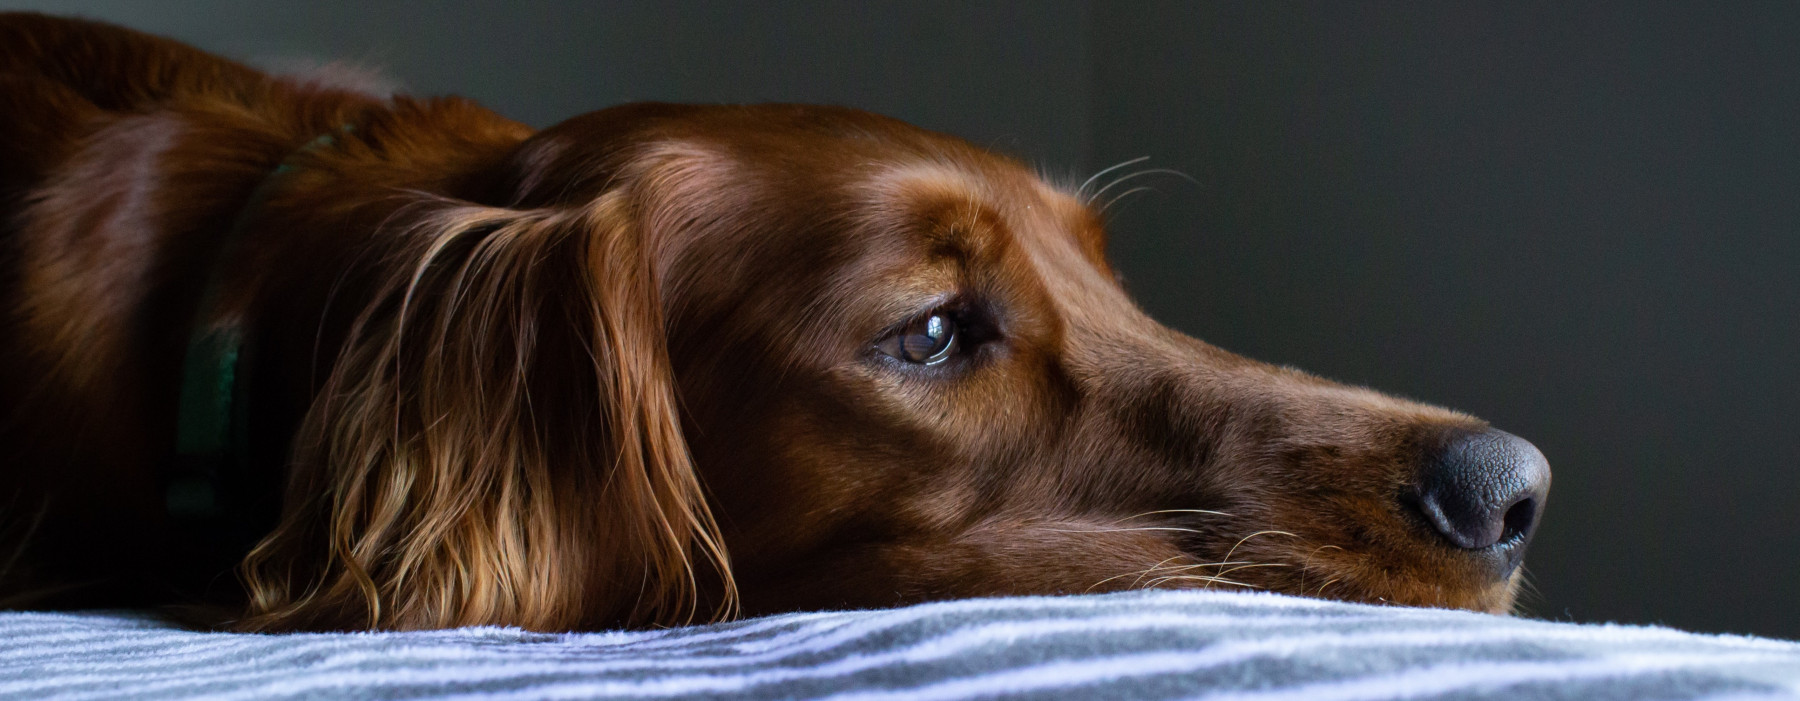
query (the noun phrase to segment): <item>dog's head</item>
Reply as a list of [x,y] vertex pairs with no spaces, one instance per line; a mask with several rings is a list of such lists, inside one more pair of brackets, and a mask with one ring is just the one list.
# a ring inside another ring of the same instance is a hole
[[[1341,599],[1504,611],[1512,605],[1522,554],[1542,511],[1550,476],[1532,445],[1468,416],[1238,357],[1157,324],[1135,306],[1106,260],[1104,224],[1080,191],[1048,185],[1016,161],[893,120],[836,107],[634,105],[586,115],[534,135],[470,188],[485,203],[419,219],[419,255],[365,311],[308,419],[296,490],[333,496],[292,512],[258,557],[262,581],[305,580],[258,600],[268,619],[311,626],[343,617],[304,609],[385,605],[369,623],[404,626],[496,621],[543,627],[666,620],[738,597],[745,611],[888,605],[947,597],[1179,587],[1252,588]],[[282,542],[304,537],[330,544],[292,550]]]

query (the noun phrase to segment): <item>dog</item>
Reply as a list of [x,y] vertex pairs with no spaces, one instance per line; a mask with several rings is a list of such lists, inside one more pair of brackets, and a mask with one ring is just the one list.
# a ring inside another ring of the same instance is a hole
[[1131,301],[1110,265],[1094,188],[1050,185],[1016,160],[891,119],[837,106],[631,104],[589,113],[537,132],[461,98],[380,97],[262,73],[176,42],[94,22],[15,13],[0,15],[0,300],[0,437],[5,447],[0,595],[12,606],[211,604],[229,612],[220,625],[259,631],[432,628],[484,624],[551,630],[664,625],[802,609],[890,606],[945,598],[1177,588],[1253,589],[1355,601],[1509,612],[1550,485],[1549,465],[1533,445],[1466,415],[1242,358],[1154,323]]

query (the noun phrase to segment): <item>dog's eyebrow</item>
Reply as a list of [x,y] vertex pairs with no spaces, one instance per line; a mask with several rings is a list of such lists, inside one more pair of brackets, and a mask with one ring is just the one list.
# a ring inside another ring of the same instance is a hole
[[[967,225],[960,233],[966,235],[981,231],[985,224],[1006,221],[1033,231],[1041,229],[1071,238],[1088,261],[1111,273],[1106,256],[1107,237],[1101,217],[1079,199],[1026,171],[1008,172],[1004,169],[985,169],[973,171],[963,164],[927,161],[890,166],[875,176],[871,185],[876,201],[887,205],[876,210],[929,202],[971,204],[942,221]],[[982,221],[982,217],[993,217],[993,221]],[[957,222],[966,216],[969,221]]]
[[956,165],[928,162],[895,166],[874,178],[869,186],[868,216],[877,220],[868,222],[877,226],[902,222],[925,225],[923,233],[938,253],[966,260],[998,257],[1011,244],[1010,236],[982,234],[1000,232],[1007,228],[997,205],[1004,201],[991,176],[967,172]]
[[988,179],[980,175],[968,173],[954,165],[926,161],[891,165],[878,172],[868,183],[869,196],[879,210],[891,209],[896,205],[904,207],[911,203],[927,200],[958,200],[974,202],[990,201],[994,197]]

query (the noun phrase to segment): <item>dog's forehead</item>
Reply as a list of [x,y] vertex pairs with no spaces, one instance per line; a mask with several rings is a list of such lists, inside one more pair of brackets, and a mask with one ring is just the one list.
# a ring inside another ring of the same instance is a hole
[[1104,235],[1097,220],[1075,195],[1065,192],[1012,163],[997,159],[993,162],[964,162],[945,160],[916,160],[875,167],[863,187],[872,229],[892,224],[881,220],[895,216],[929,220],[919,228],[972,261],[1012,261],[1028,265],[1049,294],[1066,306],[1110,308],[1122,299],[1104,256]]
[[[1076,195],[1045,181],[1019,162],[949,137],[914,129],[891,134],[835,135],[804,148],[768,136],[796,130],[793,125],[760,124],[748,131],[654,140],[639,147],[637,180],[649,186],[651,228],[695,231],[669,240],[700,242],[710,273],[684,286],[692,291],[715,290],[722,299],[748,290],[818,300],[856,297],[880,302],[864,312],[880,318],[897,317],[954,293],[997,293],[1020,311],[1049,314],[1077,327],[1111,328],[1142,316],[1117,283],[1105,257],[1101,221]],[[847,310],[855,305],[826,305]]]

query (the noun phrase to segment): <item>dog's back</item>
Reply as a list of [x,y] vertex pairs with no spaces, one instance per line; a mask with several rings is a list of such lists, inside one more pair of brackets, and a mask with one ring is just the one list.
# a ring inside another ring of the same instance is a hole
[[[280,95],[276,82],[246,67],[175,42],[110,25],[27,13],[0,13],[0,230],[0,444],[8,447],[0,471],[0,606],[120,601],[117,592],[149,593],[159,588],[145,585],[175,557],[161,541],[161,491],[149,467],[169,450],[151,429],[173,421],[147,409],[143,398],[172,390],[172,372],[135,350],[180,339],[189,321],[177,312],[191,305],[151,303],[195,294],[191,284],[159,285],[206,256],[193,245],[170,248],[161,236],[213,236],[239,194],[295,129],[258,106]],[[175,178],[132,176],[159,161],[175,135],[196,124],[192,111],[234,114],[233,128],[245,132],[241,167],[209,174],[216,193],[168,193],[187,186]],[[102,280],[150,283],[93,286]]]
[[27,191],[44,176],[82,131],[94,128],[103,114],[140,111],[186,98],[231,96],[250,97],[265,80],[254,70],[167,39],[99,23],[27,13],[0,13],[0,108],[9,120],[0,134],[0,199],[13,214]]
[[[150,512],[142,490],[101,476],[133,473],[99,469],[101,463],[129,459],[114,426],[80,416],[52,379],[69,359],[49,358],[31,343],[30,286],[46,282],[25,274],[27,209],[51,195],[44,190],[55,171],[80,149],[81,136],[105,127],[116,115],[146,111],[185,94],[245,79],[247,70],[165,40],[109,26],[24,13],[0,14],[0,112],[7,120],[0,132],[0,379],[0,444],[9,446],[0,485],[0,605],[34,605],[60,602],[80,603],[85,582],[112,578],[103,564],[146,551],[147,541],[129,542],[144,529],[117,529]],[[119,386],[119,404],[130,404],[129,389]]]

